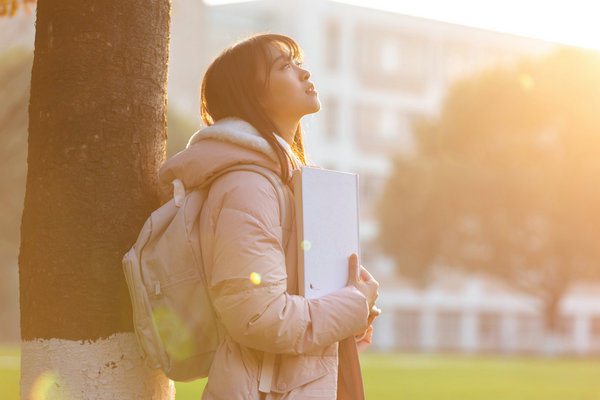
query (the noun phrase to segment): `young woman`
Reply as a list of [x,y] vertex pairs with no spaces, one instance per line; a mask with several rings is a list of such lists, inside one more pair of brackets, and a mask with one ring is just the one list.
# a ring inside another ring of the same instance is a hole
[[[359,275],[358,259],[354,254],[349,258],[350,278],[347,287],[321,298],[308,300],[298,295],[296,229],[294,215],[282,227],[278,199],[275,188],[265,177],[255,172],[238,171],[225,174],[214,181],[202,210],[199,223],[202,253],[213,306],[226,331],[225,338],[218,349],[211,367],[203,399],[315,399],[362,398],[362,382],[347,371],[356,371],[356,349],[366,347],[370,341],[371,323],[378,310],[374,306],[379,285],[363,267]],[[253,36],[224,50],[207,69],[201,88],[201,116],[207,127],[192,136],[186,150],[167,162],[160,174],[171,179],[176,176],[188,187],[196,186],[225,168],[238,164],[255,164],[276,171],[285,183],[287,209],[293,210],[293,195],[289,182],[292,170],[306,163],[300,125],[301,117],[320,110],[320,103],[309,73],[301,65],[301,50],[292,39],[283,35],[266,34]],[[267,359],[272,360],[272,375],[265,374]]]

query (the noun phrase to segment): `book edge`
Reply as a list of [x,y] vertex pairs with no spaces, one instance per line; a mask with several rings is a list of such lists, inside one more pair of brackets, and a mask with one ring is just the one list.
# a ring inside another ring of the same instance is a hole
[[296,222],[297,240],[296,246],[297,248],[297,269],[298,287],[299,295],[305,297],[304,254],[304,250],[302,247],[302,243],[304,239],[303,224],[302,192],[302,169],[305,167],[301,166],[299,170],[294,170],[292,174],[292,182],[294,190],[294,198]]

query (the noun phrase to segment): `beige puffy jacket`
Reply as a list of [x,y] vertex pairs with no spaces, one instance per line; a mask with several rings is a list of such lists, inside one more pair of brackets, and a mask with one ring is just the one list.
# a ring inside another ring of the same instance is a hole
[[[266,178],[254,172],[238,171],[226,174],[214,182],[200,216],[201,248],[214,307],[226,330],[226,335],[213,361],[202,399],[336,399],[338,377],[338,342],[346,338],[355,347],[353,334],[367,328],[368,308],[366,299],[355,287],[348,287],[320,298],[308,300],[298,295],[296,226],[294,212],[283,228],[280,222],[278,199],[274,188]],[[249,123],[234,119],[226,119],[195,134],[185,150],[167,161],[159,175],[162,188],[167,190],[172,180],[179,177],[187,188],[200,184],[216,172],[235,164],[256,164],[280,172],[275,154],[268,144]],[[276,353],[270,393],[263,395],[258,390],[264,352]],[[288,184],[286,191],[288,209],[294,211],[293,193]],[[339,365],[340,370],[356,369],[356,365]],[[340,359],[356,363],[358,359],[340,355]]]

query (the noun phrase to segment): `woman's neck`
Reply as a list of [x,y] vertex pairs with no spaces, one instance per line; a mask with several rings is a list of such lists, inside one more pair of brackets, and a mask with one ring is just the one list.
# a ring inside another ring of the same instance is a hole
[[291,146],[294,141],[294,138],[299,124],[299,120],[295,121],[277,121],[275,124],[277,129],[277,133]]

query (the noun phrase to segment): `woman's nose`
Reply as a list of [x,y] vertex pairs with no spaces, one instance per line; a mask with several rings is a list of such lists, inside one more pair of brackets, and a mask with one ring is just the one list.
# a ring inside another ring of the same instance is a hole
[[305,69],[301,69],[301,74],[302,80],[308,80],[310,77],[310,73],[309,71]]

